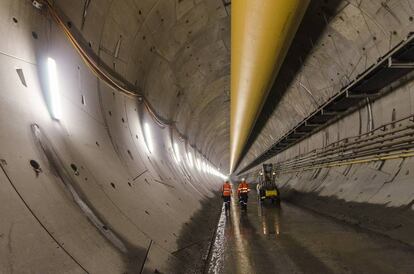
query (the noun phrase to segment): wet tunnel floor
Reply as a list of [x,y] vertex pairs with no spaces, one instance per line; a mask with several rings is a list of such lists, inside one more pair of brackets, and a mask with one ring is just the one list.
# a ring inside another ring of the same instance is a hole
[[300,208],[288,203],[283,203],[279,206],[268,204],[260,205],[256,198],[256,194],[253,190],[250,195],[247,212],[241,212],[236,200],[232,198],[232,207],[229,215],[222,214],[212,252],[212,258],[209,268],[209,273],[338,273],[414,273],[414,249],[403,244],[374,233],[357,228]]

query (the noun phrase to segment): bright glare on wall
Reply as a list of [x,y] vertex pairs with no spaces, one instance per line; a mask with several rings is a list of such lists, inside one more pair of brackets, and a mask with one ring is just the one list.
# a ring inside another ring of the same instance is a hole
[[47,61],[48,83],[48,99],[50,112],[53,119],[60,120],[61,118],[61,111],[60,100],[59,87],[57,71],[55,59],[48,57]]
[[179,152],[179,148],[177,144],[178,143],[174,143],[174,147],[175,157],[177,162],[180,162],[181,160]]
[[198,158],[197,157],[195,163],[196,161],[196,167],[198,171],[201,171],[201,167],[200,162]]
[[205,161],[206,160],[200,160],[195,154],[194,159],[194,163],[193,160],[192,153],[188,152],[187,155],[189,163],[189,164],[192,168],[193,164],[194,164],[198,171],[203,171],[206,173],[208,173],[219,177],[223,179],[223,180],[227,180],[228,178],[229,177],[225,175],[220,172],[214,167],[210,164]]
[[192,168],[194,164],[193,165],[193,160],[191,152],[188,152],[187,154],[189,166]]
[[150,153],[152,153],[154,150],[152,139],[152,137],[150,127],[148,123],[145,123],[144,126],[144,130],[145,142]]

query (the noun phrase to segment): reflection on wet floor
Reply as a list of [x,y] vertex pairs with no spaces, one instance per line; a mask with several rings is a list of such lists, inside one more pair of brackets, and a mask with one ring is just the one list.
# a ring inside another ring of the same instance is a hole
[[258,216],[261,217],[261,221],[263,233],[264,235],[268,235],[276,237],[280,234],[280,218],[281,208],[279,204],[277,205],[271,205],[266,207],[260,206],[257,207],[258,211]]
[[[268,203],[260,205],[254,192],[250,194],[247,212],[241,212],[236,199],[232,199],[231,211],[228,216],[222,215],[220,220],[221,232],[217,231],[217,237],[221,237],[221,241],[216,241],[213,250],[217,248],[221,257],[210,264],[209,273],[370,273],[414,273],[414,250],[410,247],[386,238],[324,217],[302,209],[290,204],[283,203],[279,205]],[[225,220],[224,226],[221,218]]]
[[[249,258],[248,259],[249,251],[245,241],[247,240],[246,236],[249,235],[249,231],[250,227],[248,223],[248,219],[243,216],[245,212],[243,211],[241,212],[236,199],[233,197],[231,205],[231,212],[229,225],[226,230],[226,240],[231,238],[234,245],[235,250],[237,250],[238,263],[239,264],[235,265],[236,273],[242,273],[243,271],[246,273],[253,273],[253,267],[251,266]],[[225,268],[226,270],[226,259],[225,261]],[[228,251],[227,245],[225,250]]]

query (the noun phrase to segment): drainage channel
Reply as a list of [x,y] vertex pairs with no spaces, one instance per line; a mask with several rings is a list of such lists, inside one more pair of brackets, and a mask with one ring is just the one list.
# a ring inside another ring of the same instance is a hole
[[226,212],[225,207],[223,203],[219,220],[213,238],[212,242],[210,243],[210,247],[207,255],[206,262],[204,270],[204,274],[212,274],[221,273],[224,263],[225,241],[225,231],[227,220]]

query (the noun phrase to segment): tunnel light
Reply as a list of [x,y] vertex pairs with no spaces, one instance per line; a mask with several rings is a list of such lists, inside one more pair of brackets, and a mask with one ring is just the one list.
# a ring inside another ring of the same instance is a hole
[[187,154],[188,162],[190,167],[193,168],[194,165],[192,156],[191,152],[188,152]]
[[200,160],[196,158],[195,161],[197,169],[204,172],[218,177],[222,179],[223,180],[228,180],[229,177],[220,172],[220,169],[216,169],[213,165],[209,164],[206,160]]
[[148,123],[145,123],[144,126],[144,133],[145,141],[147,148],[150,153],[152,153],[154,149],[150,127]]
[[56,63],[54,59],[49,57],[48,56],[47,63],[48,80],[49,88],[48,93],[49,107],[51,114],[52,118],[56,120],[60,120],[61,118],[61,113],[60,98],[58,80],[57,74]]
[[174,143],[174,146],[175,158],[178,164],[181,160],[180,154],[179,152],[179,148],[177,144],[178,143]]
[[219,177],[224,180],[228,180],[228,176],[227,176],[216,170],[216,171],[215,175]]

